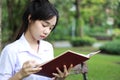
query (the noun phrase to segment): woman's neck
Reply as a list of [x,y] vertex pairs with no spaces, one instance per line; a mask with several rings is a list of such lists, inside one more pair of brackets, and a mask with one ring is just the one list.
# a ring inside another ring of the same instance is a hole
[[38,53],[39,49],[39,40],[35,40],[32,35],[28,32],[26,32],[25,35],[25,37],[29,44],[32,49],[37,53]]

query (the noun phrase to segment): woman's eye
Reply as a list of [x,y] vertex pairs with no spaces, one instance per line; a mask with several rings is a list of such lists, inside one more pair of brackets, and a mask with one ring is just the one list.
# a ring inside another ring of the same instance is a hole
[[46,27],[48,26],[43,24],[43,25],[41,26]]

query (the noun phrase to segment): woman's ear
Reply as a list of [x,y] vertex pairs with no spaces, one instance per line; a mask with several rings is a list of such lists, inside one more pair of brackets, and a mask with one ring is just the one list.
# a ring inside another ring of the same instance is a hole
[[31,15],[29,15],[28,18],[29,23],[31,23]]

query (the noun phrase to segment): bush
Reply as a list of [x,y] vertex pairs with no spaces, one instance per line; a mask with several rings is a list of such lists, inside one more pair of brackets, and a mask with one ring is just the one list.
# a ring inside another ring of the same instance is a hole
[[120,41],[120,35],[118,36],[116,36],[115,39],[119,39]]
[[95,38],[87,37],[81,37],[83,38],[78,37],[71,40],[71,42],[72,46],[76,46],[74,47],[79,46],[90,46],[97,40]]
[[120,44],[119,40],[113,40],[115,41],[108,42],[102,46],[101,45],[100,49],[103,53],[112,54],[120,55],[120,50],[119,52],[120,48]]
[[115,39],[120,39],[120,29],[116,28],[113,30],[114,38]]

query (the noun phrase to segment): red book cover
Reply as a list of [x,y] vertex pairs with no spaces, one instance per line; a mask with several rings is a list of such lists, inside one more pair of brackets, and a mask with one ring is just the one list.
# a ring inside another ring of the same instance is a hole
[[62,72],[64,68],[63,69],[63,65],[67,65],[66,66],[68,69],[72,63],[74,68],[75,65],[76,67],[76,65],[81,63],[89,59],[90,57],[91,56],[97,53],[98,53],[98,51],[93,53],[91,53],[87,55],[77,53],[73,51],[68,50],[68,51],[65,52],[52,60],[42,65],[42,70],[41,70],[37,73],[36,74],[45,76],[53,78],[51,77],[55,77],[51,74],[53,73],[57,73],[56,67],[58,67]]

